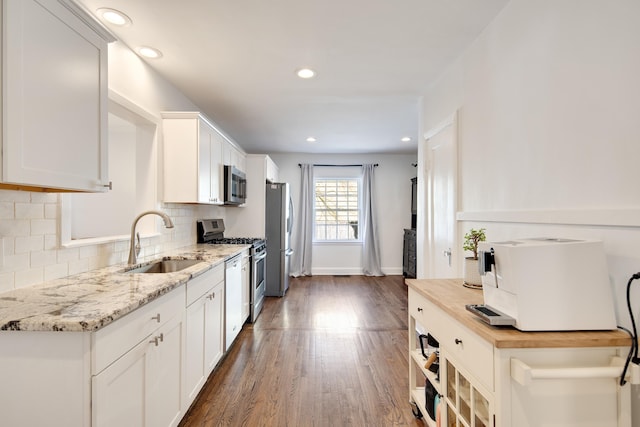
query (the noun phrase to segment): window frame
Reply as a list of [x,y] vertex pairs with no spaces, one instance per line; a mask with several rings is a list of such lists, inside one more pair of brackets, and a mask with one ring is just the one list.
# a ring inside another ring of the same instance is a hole
[[[140,206],[136,206],[136,212],[160,208],[157,183],[158,145],[158,130],[161,126],[161,119],[114,91],[110,90],[108,103],[109,113],[114,114],[136,126],[145,127],[147,134],[151,134],[151,139],[145,140],[148,157],[146,163],[149,182],[136,184],[140,186],[136,191],[143,191],[144,195],[137,199]],[[124,241],[128,241],[130,237],[128,224],[126,234],[110,235],[104,233],[97,237],[91,237],[73,238],[72,212],[74,208],[73,199],[79,194],[67,193],[62,193],[60,199],[60,206],[58,214],[58,219],[60,232],[57,245],[62,248],[70,248]],[[154,237],[161,234],[157,222],[154,218],[148,217],[141,220],[137,228],[142,238]]]
[[[362,176],[350,176],[346,174],[342,175],[332,174],[333,175],[319,176],[314,176],[313,181],[313,224],[312,243],[315,244],[362,244],[363,240],[361,231],[360,232],[363,219],[362,202]],[[319,181],[355,181],[357,184],[358,199],[357,197],[358,223],[358,228],[359,230],[357,239],[318,239],[316,236],[316,184]]]

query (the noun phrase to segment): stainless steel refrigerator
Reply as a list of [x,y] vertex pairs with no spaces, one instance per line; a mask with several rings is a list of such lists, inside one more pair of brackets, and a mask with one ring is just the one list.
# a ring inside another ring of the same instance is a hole
[[266,188],[266,242],[267,246],[266,271],[265,296],[274,296],[283,297],[289,286],[289,272],[290,258],[293,253],[290,245],[293,222],[293,206],[290,196],[289,183],[267,183]]

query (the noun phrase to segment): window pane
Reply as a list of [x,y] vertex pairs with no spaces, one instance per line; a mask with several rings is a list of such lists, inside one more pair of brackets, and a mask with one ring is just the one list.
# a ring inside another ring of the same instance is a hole
[[317,179],[315,183],[315,236],[315,240],[358,240],[359,200],[359,179]]

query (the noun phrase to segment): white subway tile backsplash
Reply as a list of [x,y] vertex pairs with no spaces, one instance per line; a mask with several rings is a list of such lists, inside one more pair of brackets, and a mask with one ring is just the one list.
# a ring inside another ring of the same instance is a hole
[[32,192],[30,199],[32,203],[38,203],[57,204],[60,197],[58,193],[48,193]]
[[40,203],[15,203],[15,217],[19,219],[44,219],[44,204]]
[[[0,190],[0,235],[4,244],[4,265],[0,265],[0,293],[19,287],[28,286],[78,273],[126,262],[128,257],[129,247],[129,239],[112,242],[64,249],[59,246],[58,226],[61,198],[58,193],[47,193]],[[172,204],[162,206],[175,223],[175,229],[160,229],[160,235],[142,239],[142,255],[147,258],[156,257],[166,251],[190,245],[196,242],[195,221],[198,218],[221,216],[219,208]]]
[[16,254],[25,253],[33,251],[42,251],[44,248],[44,235],[37,235],[33,236],[17,237],[15,239],[15,246],[14,250]]
[[6,190],[2,190],[0,193],[0,201],[8,201],[16,203],[17,202],[30,202],[32,193],[28,192],[20,191]]
[[44,281],[44,267],[36,267],[24,270],[20,270],[15,272],[15,289],[33,285]]
[[31,222],[31,235],[46,234],[56,234],[57,228],[57,221],[54,219],[33,219],[29,222]]
[[31,254],[27,253],[20,254],[10,255],[5,254],[4,260],[4,264],[2,268],[2,272],[14,272],[26,269],[30,267],[30,255]]
[[96,257],[98,254],[98,246],[96,245],[92,245],[90,246],[84,246],[79,248],[79,255],[80,259],[85,259],[93,257]]
[[25,219],[7,219],[0,221],[0,235],[5,236],[26,236],[30,235],[30,221]]
[[68,263],[63,263],[61,264],[55,264],[44,267],[44,281],[48,281],[68,276],[69,275],[68,270]]
[[15,205],[13,202],[7,201],[0,201],[0,220],[7,219],[14,219],[15,217]]
[[44,238],[44,249],[47,250],[54,250],[58,248],[58,237],[55,235],[45,235]]
[[44,251],[34,251],[30,253],[30,267],[42,267],[54,264],[56,264],[57,260],[57,252],[54,250],[48,250]]
[[78,260],[69,262],[69,275],[72,275],[81,273],[89,271],[89,264],[88,259],[80,259]]
[[79,259],[79,248],[65,248],[63,249],[59,249],[57,252],[57,262],[60,263],[72,261],[75,261]]
[[15,274],[13,272],[9,272],[7,273],[0,273],[0,293],[3,292],[9,291],[14,289],[15,278]]
[[45,218],[50,219],[56,219],[58,216],[58,205],[56,204],[45,204],[44,207],[45,210],[44,215],[45,213]]

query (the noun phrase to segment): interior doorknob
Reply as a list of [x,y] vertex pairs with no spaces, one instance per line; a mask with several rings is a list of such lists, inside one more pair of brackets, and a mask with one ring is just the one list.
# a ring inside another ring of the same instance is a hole
[[443,255],[448,257],[448,265],[451,266],[451,259],[452,253],[451,248],[447,248],[449,249],[443,251]]

